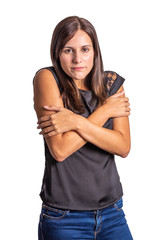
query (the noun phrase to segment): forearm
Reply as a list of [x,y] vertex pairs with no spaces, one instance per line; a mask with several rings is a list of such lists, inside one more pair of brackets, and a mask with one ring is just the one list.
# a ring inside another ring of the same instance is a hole
[[[55,159],[61,161],[63,160],[83,146],[85,145],[88,140],[81,134],[75,131],[76,128],[72,127],[75,123],[72,119],[68,121],[69,129],[65,128],[66,126],[65,122],[63,117],[58,119],[59,124],[61,121],[61,130],[65,124],[64,131],[55,131],[56,126],[54,122],[52,125],[52,118],[55,113],[54,109],[51,113],[42,106],[56,106],[62,108],[64,108],[62,99],[56,82],[51,72],[45,69],[36,74],[34,81],[34,105],[37,115],[38,119],[44,118],[40,120],[42,124],[41,124],[40,128],[43,130],[44,137],[48,130],[48,137],[45,137],[46,141],[51,153]],[[107,102],[88,117],[88,121],[94,124],[99,126],[103,126],[106,121],[111,117],[115,117],[115,112],[119,116],[124,114],[122,106],[123,102],[118,98],[124,93],[118,93],[120,94],[107,98]],[[43,121],[46,116],[49,119]],[[87,119],[83,118],[83,122]],[[71,114],[67,115],[71,117]],[[47,120],[47,126],[45,124]],[[110,117],[108,114],[109,111]]]
[[[55,137],[50,137],[46,138],[46,141],[52,154],[58,161],[62,161],[76,151],[82,147],[87,143],[87,140],[83,138],[84,137],[77,132],[75,131],[70,131],[62,134],[57,135],[55,141]],[[106,110],[104,106],[101,106],[89,116],[87,120],[93,124],[100,126],[103,126],[105,122],[109,119],[109,115],[108,115]],[[82,116],[77,116],[77,120],[80,119],[85,123],[85,118],[81,117]]]
[[[80,122],[79,127],[78,126],[77,131],[80,135],[82,137],[87,141],[91,143],[104,150],[114,154],[118,155],[122,157],[126,157],[129,152],[130,146],[130,137],[129,130],[125,131],[112,130],[103,128],[92,123],[86,119],[85,120],[85,125],[83,120],[83,122]],[[126,118],[122,121],[125,121],[126,127],[128,130],[129,128],[129,123],[128,118]]]

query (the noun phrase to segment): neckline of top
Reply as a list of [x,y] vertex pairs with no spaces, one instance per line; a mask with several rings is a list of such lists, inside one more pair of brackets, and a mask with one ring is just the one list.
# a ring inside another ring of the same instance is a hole
[[78,89],[80,91],[86,93],[92,93],[92,91],[90,90]]

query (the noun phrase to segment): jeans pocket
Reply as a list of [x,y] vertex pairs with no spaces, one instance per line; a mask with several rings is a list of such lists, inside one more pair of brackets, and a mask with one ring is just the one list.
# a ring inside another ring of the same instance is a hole
[[68,212],[69,214],[69,211],[68,210],[64,210],[56,208],[53,208],[49,206],[45,205],[43,205],[42,208],[42,213],[43,217],[51,220],[57,220],[61,219],[65,217]]
[[114,207],[117,211],[121,211],[123,207],[123,199],[122,198],[119,200],[113,205]]

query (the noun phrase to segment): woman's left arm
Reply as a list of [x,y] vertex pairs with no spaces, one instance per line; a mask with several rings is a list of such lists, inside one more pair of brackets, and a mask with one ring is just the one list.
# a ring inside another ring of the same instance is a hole
[[[90,142],[95,145],[104,150],[122,157],[126,157],[128,154],[130,150],[131,143],[130,136],[130,132],[129,121],[128,117],[120,117],[116,118],[113,118],[113,130],[107,129],[96,125],[86,119],[85,120],[85,125],[84,122],[84,118],[82,122],[80,120],[76,131],[87,141]],[[123,87],[121,87],[118,92],[123,90]]]
[[[57,121],[52,122],[54,131],[50,132],[47,136],[55,135],[59,133],[63,133],[69,130],[73,127],[72,131],[73,130],[79,134],[82,138],[88,142],[90,142],[95,145],[104,150],[122,157],[126,157],[128,155],[130,148],[130,134],[129,121],[128,117],[117,117],[113,118],[113,130],[107,129],[100,126],[99,126],[90,120],[90,116],[88,119],[83,117],[77,114],[74,123],[72,117],[70,110],[64,109],[61,110],[58,108],[53,107],[56,112],[57,108],[57,112],[56,116]],[[45,131],[45,121],[49,119],[47,118],[50,116],[45,116],[40,119],[40,123],[42,121],[38,128],[42,128],[44,129],[41,133],[45,135],[45,133],[49,130]],[[118,91],[118,92],[122,92],[124,90],[122,86]],[[127,101],[126,103],[126,107],[128,105]],[[122,98],[125,95],[121,95]],[[48,125],[48,121],[46,122]],[[130,109],[127,110],[130,111]]]

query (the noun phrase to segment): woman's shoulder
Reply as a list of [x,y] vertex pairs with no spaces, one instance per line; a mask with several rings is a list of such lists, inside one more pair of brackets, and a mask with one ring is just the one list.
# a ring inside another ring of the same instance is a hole
[[52,72],[53,77],[55,75],[55,71],[53,66],[48,66],[50,67],[43,67],[37,70],[35,74],[35,76],[40,75],[48,75],[49,76],[50,74],[50,77]]
[[115,93],[122,85],[125,80],[125,79],[116,72],[114,71],[112,71],[108,70],[104,72],[105,78],[105,83],[107,87],[107,91],[111,94],[110,95]]
[[49,81],[53,82],[54,79],[55,81],[59,86],[59,81],[53,66],[48,66],[50,67],[45,67],[41,68],[38,70],[37,70],[33,79],[33,83],[35,83],[35,81]]
[[121,76],[117,73],[117,72],[109,70],[107,70],[104,72],[105,78],[106,80],[110,81],[114,81],[119,77],[123,77]]

